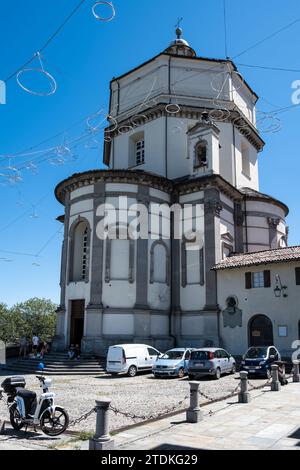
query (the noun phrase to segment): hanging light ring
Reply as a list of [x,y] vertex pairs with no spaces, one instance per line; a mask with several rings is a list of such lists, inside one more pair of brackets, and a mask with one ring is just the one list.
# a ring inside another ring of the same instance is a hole
[[[98,1],[93,5],[92,10],[93,14],[96,20],[105,22],[109,22],[113,20],[114,19],[116,15],[116,11],[114,6],[112,2],[104,1]],[[99,15],[96,11],[98,6],[106,6],[110,8],[111,9],[111,13],[110,16],[104,17]]]
[[[39,96],[50,96],[56,93],[57,89],[57,83],[54,77],[48,72],[40,68],[26,68],[19,71],[16,78],[17,80],[18,85],[26,92],[32,95]],[[49,92],[39,92],[28,88],[22,83],[21,79],[24,74],[28,73],[29,72],[33,72],[41,74],[48,79],[51,88]]]

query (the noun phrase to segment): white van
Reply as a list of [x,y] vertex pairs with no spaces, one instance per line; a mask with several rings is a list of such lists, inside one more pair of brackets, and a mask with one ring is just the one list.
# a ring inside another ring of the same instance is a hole
[[111,346],[108,351],[107,360],[106,371],[113,375],[124,373],[131,377],[135,377],[138,371],[147,371],[152,372],[152,368],[157,359],[161,354],[160,352],[151,346],[140,344],[126,344],[122,345]]

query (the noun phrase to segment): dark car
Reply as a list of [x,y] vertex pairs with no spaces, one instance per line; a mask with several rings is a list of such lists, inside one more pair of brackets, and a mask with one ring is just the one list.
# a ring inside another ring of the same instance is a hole
[[249,348],[247,352],[243,357],[241,364],[241,370],[246,371],[253,376],[262,376],[267,378],[271,378],[271,365],[277,361],[281,361],[281,357],[279,351],[273,346],[258,346]]

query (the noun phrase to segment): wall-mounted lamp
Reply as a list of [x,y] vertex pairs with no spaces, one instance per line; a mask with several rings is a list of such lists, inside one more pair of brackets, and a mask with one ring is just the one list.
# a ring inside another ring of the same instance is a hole
[[280,298],[281,296],[281,295],[285,298],[289,297],[288,296],[287,291],[287,286],[283,285],[282,284],[280,276],[277,273],[276,278],[276,286],[274,290],[274,293],[276,298]]

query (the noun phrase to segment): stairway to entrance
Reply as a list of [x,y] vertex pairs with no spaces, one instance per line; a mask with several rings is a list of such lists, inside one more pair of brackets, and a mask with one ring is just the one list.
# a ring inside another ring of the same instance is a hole
[[44,373],[46,375],[104,375],[105,373],[105,358],[94,358],[90,356],[84,355],[78,360],[68,360],[67,352],[52,352],[45,356],[43,360],[39,359],[21,359],[17,358],[8,360],[6,365],[0,366],[2,370],[12,371],[25,374],[33,374],[42,372],[38,369],[38,365],[43,362],[45,366]]

